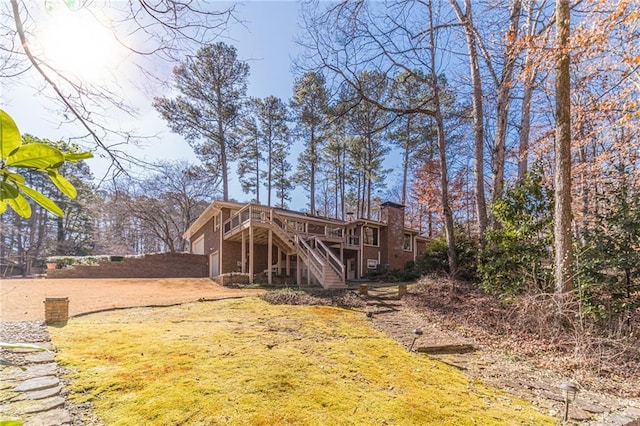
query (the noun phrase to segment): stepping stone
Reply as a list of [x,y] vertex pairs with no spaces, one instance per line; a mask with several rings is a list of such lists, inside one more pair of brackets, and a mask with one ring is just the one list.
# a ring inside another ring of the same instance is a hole
[[49,363],[54,361],[55,357],[55,353],[53,352],[38,352],[40,353],[36,353],[29,355],[28,354],[25,358],[26,362],[31,363],[37,364],[44,363]]
[[27,392],[40,390],[58,386],[60,384],[60,380],[54,376],[48,376],[44,377],[40,377],[27,380],[17,386],[12,390],[20,392]]
[[634,407],[628,407],[624,410],[624,414],[632,416],[637,419],[640,419],[640,408]]
[[66,409],[61,409],[60,408],[36,414],[31,416],[25,421],[24,426],[57,426],[62,425],[71,424],[72,419],[69,413]]
[[65,402],[65,398],[57,396],[48,398],[35,401],[20,411],[24,414],[39,413],[55,409],[63,406]]
[[424,346],[418,347],[416,351],[420,353],[435,354],[455,354],[466,353],[475,351],[475,348],[473,344],[436,344],[434,345]]
[[605,412],[609,410],[605,407],[601,405],[593,403],[583,403],[581,402],[577,405],[583,410],[591,413],[595,413],[597,414]]
[[58,367],[56,363],[50,363],[46,364],[37,364],[28,366],[25,372],[19,369],[15,369],[6,373],[4,377],[5,379],[22,380],[26,380],[41,377],[48,376],[52,376],[56,375],[58,371]]
[[591,414],[579,408],[573,406],[569,408],[569,418],[573,420],[579,421],[583,421],[587,420],[591,418]]
[[54,387],[36,391],[27,392],[23,392],[18,395],[12,399],[12,401],[31,400],[38,400],[53,397],[59,395],[63,388],[62,386]]

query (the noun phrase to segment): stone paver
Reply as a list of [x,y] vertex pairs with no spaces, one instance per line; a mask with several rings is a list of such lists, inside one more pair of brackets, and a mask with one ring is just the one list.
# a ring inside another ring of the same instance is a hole
[[25,421],[24,426],[57,426],[61,425],[70,424],[72,421],[71,417],[68,411],[64,409],[54,409],[49,411],[38,413],[30,417]]
[[60,380],[61,373],[59,367],[55,361],[55,354],[51,351],[53,347],[44,324],[36,322],[30,323],[1,323],[2,339],[6,341],[28,341],[50,350],[46,352],[39,351],[6,351],[2,352],[2,358],[7,358],[21,367],[6,367],[0,369],[0,411],[2,419],[18,419],[24,421],[24,426],[59,426],[75,424],[69,410],[65,408],[67,392]]
[[22,414],[30,414],[44,412],[63,406],[65,402],[65,398],[58,396],[47,398],[33,401],[28,407],[22,410]]
[[37,400],[52,397],[58,395],[62,392],[63,388],[61,385],[55,387],[49,388],[42,390],[29,392],[25,392],[19,393],[16,397],[12,398],[12,401],[31,400]]
[[19,384],[13,390],[17,392],[28,392],[41,390],[58,386],[60,384],[60,380],[55,376],[46,376],[42,377],[38,377],[26,380]]
[[49,363],[54,362],[55,356],[56,355],[52,352],[40,352],[35,354],[26,356],[25,359],[26,362],[31,363],[37,364],[44,363]]

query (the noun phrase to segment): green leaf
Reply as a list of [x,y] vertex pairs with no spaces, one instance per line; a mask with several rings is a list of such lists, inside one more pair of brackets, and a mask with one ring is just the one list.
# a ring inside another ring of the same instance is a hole
[[18,186],[22,192],[23,192],[41,206],[56,215],[62,217],[64,214],[61,208],[52,200],[41,193],[27,186],[22,184],[18,184]]
[[80,153],[65,153],[64,156],[65,160],[74,164],[81,160],[92,158],[93,158],[93,154],[90,152],[84,152]]
[[12,198],[8,198],[7,201],[10,207],[20,216],[24,218],[29,218],[31,215],[31,207],[27,200],[19,193],[16,197]]
[[4,182],[0,182],[0,199],[6,200],[17,197],[19,193],[15,185],[9,184]]
[[59,190],[72,199],[76,198],[77,194],[75,187],[65,178],[61,175],[55,170],[48,170],[47,172],[50,179]]
[[0,348],[9,349],[29,349],[37,351],[48,351],[47,349],[41,346],[32,344],[24,343],[14,343],[4,342],[0,341]]
[[4,199],[0,198],[0,214],[3,214],[7,209],[7,201]]
[[5,170],[7,176],[7,180],[10,181],[18,183],[24,183],[26,182],[25,178],[21,175],[20,174]]
[[12,118],[4,111],[0,109],[0,160],[6,159],[12,151],[13,151],[21,145],[21,140],[20,133],[16,124]]
[[47,145],[38,143],[34,143],[21,146],[13,152],[11,154],[7,159],[6,164],[7,166],[31,168],[44,170],[50,168],[56,168],[63,164],[65,158],[63,153],[56,149]]
[[23,421],[19,420],[0,420],[0,426],[21,426],[25,423]]

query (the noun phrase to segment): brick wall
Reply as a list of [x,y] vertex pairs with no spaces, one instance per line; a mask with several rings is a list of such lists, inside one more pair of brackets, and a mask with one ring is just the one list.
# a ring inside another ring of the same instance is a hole
[[72,268],[47,270],[47,278],[159,278],[208,277],[208,256],[179,253],[166,253],[162,254],[147,255],[142,258],[127,258],[119,262],[102,262],[98,265],[77,265]]
[[382,256],[381,263],[388,264],[391,269],[403,269],[405,265],[408,261],[413,260],[413,252],[403,250],[404,236],[404,221],[405,217],[404,210],[404,206],[392,203],[383,203],[381,206],[381,219],[388,225],[382,231],[381,240]]

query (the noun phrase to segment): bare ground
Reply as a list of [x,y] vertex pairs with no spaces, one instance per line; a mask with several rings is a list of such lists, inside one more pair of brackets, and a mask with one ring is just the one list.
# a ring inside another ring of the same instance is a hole
[[[564,383],[573,383],[579,387],[578,400],[571,408],[570,419],[595,425],[640,425],[640,363],[638,347],[629,347],[625,353],[613,350],[617,357],[569,335],[543,336],[537,335],[535,321],[513,308],[503,306],[490,296],[465,283],[455,283],[442,279],[423,279],[420,284],[410,287],[407,295],[400,300],[395,297],[395,287],[370,291],[367,307],[373,326],[385,332],[406,346],[416,348],[437,345],[473,344],[476,349],[473,353],[438,355],[437,358],[458,368],[470,375],[528,401],[533,402],[549,414],[560,417],[563,409],[563,397],[558,385]],[[419,328],[424,334],[417,336],[412,332]],[[599,360],[592,359],[599,350]],[[539,316],[540,324],[544,321],[543,315]]]
[[108,309],[160,305],[168,305],[193,301],[201,299],[210,300],[261,294],[261,290],[242,290],[223,287],[207,278],[167,278],[163,279],[0,279],[0,321],[31,321],[44,320],[44,300],[49,297],[69,297],[69,315],[73,316]]

